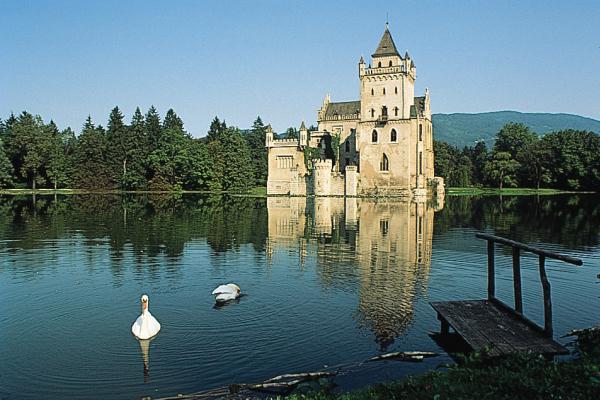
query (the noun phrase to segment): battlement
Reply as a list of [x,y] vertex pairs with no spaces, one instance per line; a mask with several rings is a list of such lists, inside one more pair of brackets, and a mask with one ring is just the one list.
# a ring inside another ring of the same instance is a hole
[[331,171],[332,167],[333,167],[332,160],[330,159],[326,159],[322,160],[315,160],[313,166],[314,164],[314,169],[319,170],[327,170]]

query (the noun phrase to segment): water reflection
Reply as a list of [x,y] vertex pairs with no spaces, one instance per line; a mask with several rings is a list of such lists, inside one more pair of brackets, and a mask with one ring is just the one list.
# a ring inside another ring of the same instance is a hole
[[154,338],[153,338],[143,340],[139,339],[135,339],[139,342],[142,355],[143,365],[144,383],[148,382],[150,377],[149,358],[149,351],[151,342]]
[[298,250],[301,266],[309,248],[314,247],[321,280],[324,286],[341,287],[358,286],[358,305],[356,316],[359,323],[372,331],[380,348],[384,350],[407,329],[413,318],[413,306],[418,295],[426,290],[428,274],[430,268],[434,213],[434,207],[427,203],[376,201],[360,199],[320,198],[309,199],[276,197],[267,199],[268,216],[269,220],[268,247],[270,256],[277,251]]

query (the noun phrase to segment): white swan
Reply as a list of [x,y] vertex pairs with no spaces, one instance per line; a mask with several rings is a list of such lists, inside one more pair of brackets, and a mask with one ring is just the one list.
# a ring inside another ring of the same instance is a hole
[[148,309],[149,301],[148,296],[144,294],[141,298],[142,313],[136,320],[133,324],[131,330],[134,335],[139,339],[148,339],[156,335],[160,331],[161,327],[160,323],[151,315]]
[[213,290],[212,294],[216,296],[215,299],[218,302],[224,302],[236,299],[240,296],[241,290],[236,284],[231,283],[224,285],[219,286]]

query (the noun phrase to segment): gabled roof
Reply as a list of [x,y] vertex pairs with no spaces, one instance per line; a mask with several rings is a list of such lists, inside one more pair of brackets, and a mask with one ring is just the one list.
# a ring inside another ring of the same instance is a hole
[[389,30],[386,25],[384,33],[376,50],[372,55],[373,58],[377,57],[394,56],[400,56],[400,55],[394,43],[393,39]]
[[360,114],[361,106],[361,101],[352,101],[348,102],[329,103],[326,110],[325,115],[326,118],[332,117],[337,115],[338,116],[349,116],[357,114]]

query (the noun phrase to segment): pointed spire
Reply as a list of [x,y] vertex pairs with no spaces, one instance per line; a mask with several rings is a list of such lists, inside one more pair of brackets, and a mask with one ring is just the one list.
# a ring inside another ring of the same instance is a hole
[[400,55],[395,45],[392,37],[389,31],[388,25],[386,22],[386,28],[378,46],[374,54],[372,54],[372,57],[395,56],[400,56]]
[[306,127],[304,121],[302,121],[300,128],[301,132],[303,130],[306,130]]
[[364,64],[365,62],[363,57],[361,54],[361,57],[359,61],[359,64]]
[[409,52],[408,54],[408,50],[407,52],[406,50],[404,58],[407,59],[411,58],[410,57]]

